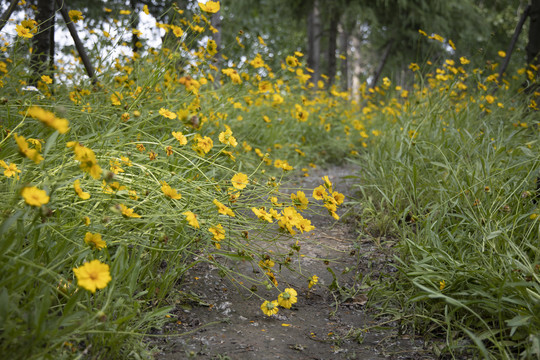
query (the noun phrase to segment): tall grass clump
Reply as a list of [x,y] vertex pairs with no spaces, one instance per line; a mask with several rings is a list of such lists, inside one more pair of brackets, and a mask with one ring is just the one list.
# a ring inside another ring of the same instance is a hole
[[[282,69],[272,70],[259,55],[240,66],[227,62],[216,68],[216,49],[204,34],[210,34],[210,24],[203,11],[190,18],[177,18],[173,24],[157,24],[168,32],[166,47],[142,49],[133,55],[120,54],[113,60],[107,51],[121,42],[103,31],[90,57],[99,65],[96,84],[82,74],[77,56],[47,75],[36,77],[29,69],[30,38],[36,28],[30,20],[19,25],[27,29],[21,34],[2,34],[5,45],[0,63],[0,166],[0,264],[3,276],[0,280],[0,352],[14,358],[142,358],[152,356],[142,339],[160,329],[174,305],[174,285],[179,285],[189,269],[200,263],[211,263],[225,276],[248,289],[258,285],[276,289],[277,300],[260,299],[263,313],[269,315],[297,300],[295,289],[281,289],[275,265],[289,267],[302,248],[293,239],[295,234],[314,230],[303,214],[321,210],[336,218],[343,198],[324,177],[314,200],[308,200],[309,193],[296,189],[292,196],[281,190],[283,178],[297,167],[308,177],[310,168],[329,160],[340,158],[364,142],[364,124],[351,118],[360,105],[349,102],[344,92],[311,89],[300,52],[283,59]],[[131,32],[129,10],[112,15],[119,34]],[[250,277],[234,272],[234,261],[248,261],[262,271]],[[315,274],[301,273],[310,287],[315,283]]]
[[[495,69],[497,64],[488,64],[485,69],[468,69],[466,58],[445,61],[439,68],[432,67],[422,74],[415,63],[410,66],[416,73],[416,81],[401,109],[399,116],[390,118],[379,108],[374,110],[372,125],[380,135],[357,160],[362,169],[358,177],[358,191],[366,225],[363,231],[395,241],[395,255],[399,276],[392,280],[385,278],[372,290],[372,298],[383,314],[390,314],[404,326],[414,328],[419,334],[445,341],[445,346],[433,345],[433,350],[457,358],[468,355],[483,358],[540,358],[540,236],[538,179],[540,167],[539,119],[537,110],[538,92],[523,92],[521,88],[525,69],[498,84]],[[388,81],[385,91],[394,91]]]

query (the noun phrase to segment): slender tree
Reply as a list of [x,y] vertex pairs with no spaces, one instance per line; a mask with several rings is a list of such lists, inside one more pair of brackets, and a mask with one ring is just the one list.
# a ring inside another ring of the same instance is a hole
[[33,39],[33,51],[31,60],[32,74],[31,83],[35,85],[40,76],[44,74],[54,66],[54,34],[55,12],[55,0],[38,0],[37,5],[37,9],[36,20],[38,24],[38,30]]
[[308,12],[307,23],[307,66],[314,71],[313,72],[311,82],[315,84],[319,80],[320,72],[320,52],[321,24],[319,10],[319,4],[318,0],[314,0],[311,7]]

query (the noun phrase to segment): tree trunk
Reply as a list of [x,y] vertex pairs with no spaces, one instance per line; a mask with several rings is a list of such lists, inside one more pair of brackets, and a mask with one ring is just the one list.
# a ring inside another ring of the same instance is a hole
[[540,0],[532,0],[530,9],[529,13],[530,19],[528,44],[526,48],[527,54],[527,62],[536,66],[540,66],[540,60],[539,56],[540,50]]
[[385,65],[388,59],[391,49],[393,45],[393,40],[390,40],[387,44],[384,50],[384,52],[381,61],[372,81],[370,87],[373,88],[375,87],[381,75]]
[[348,59],[348,46],[350,35],[349,31],[343,26],[340,36],[340,53],[343,57],[340,62],[341,82],[341,86],[343,91],[348,91],[349,87],[349,82]]
[[331,87],[334,81],[336,73],[336,58],[337,42],[338,28],[340,15],[338,7],[332,5],[331,8],[329,27],[328,45],[327,52],[327,60],[328,68],[327,72],[328,78],[328,87]]
[[318,0],[314,0],[311,10],[308,15],[307,24],[308,41],[307,48],[307,67],[313,70],[312,77],[310,80],[311,83],[316,84],[319,78],[320,70],[320,46],[321,26]]
[[54,32],[55,12],[55,0],[38,0],[37,5],[37,13],[36,20],[38,24],[38,31],[32,39],[33,41],[33,50],[31,60],[32,73],[31,84],[35,85],[40,77],[46,73],[51,64],[47,62],[51,60],[50,54],[52,46],[51,41],[55,36],[50,32]]

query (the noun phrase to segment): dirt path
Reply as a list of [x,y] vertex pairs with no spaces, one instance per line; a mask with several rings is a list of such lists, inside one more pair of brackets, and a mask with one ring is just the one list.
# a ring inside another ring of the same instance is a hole
[[[204,265],[192,270],[180,290],[185,297],[175,310],[170,324],[162,331],[185,335],[168,337],[152,342],[161,350],[155,359],[257,359],[435,359],[433,355],[423,350],[421,340],[412,340],[407,336],[397,336],[395,329],[357,331],[375,324],[365,308],[367,290],[363,288],[361,280],[368,270],[393,271],[389,256],[375,246],[372,241],[358,241],[358,236],[352,225],[340,220],[336,222],[329,216],[314,216],[310,219],[317,228],[302,239],[301,271],[308,276],[315,273],[320,279],[320,283],[309,291],[305,278],[285,269],[277,277],[282,289],[286,283],[298,291],[298,302],[290,309],[283,309],[271,317],[265,316],[260,310],[261,300],[219,276],[217,270]],[[336,190],[350,196],[352,180],[343,177],[355,174],[355,169],[346,165],[311,171],[309,177],[295,180],[287,187],[312,189],[321,184],[321,176],[328,175]],[[328,268],[332,269],[342,291],[328,289],[334,279]],[[259,290],[258,294],[271,300],[277,297],[274,291]],[[252,267],[246,267],[244,271],[251,271]],[[190,294],[200,294],[190,299]]]

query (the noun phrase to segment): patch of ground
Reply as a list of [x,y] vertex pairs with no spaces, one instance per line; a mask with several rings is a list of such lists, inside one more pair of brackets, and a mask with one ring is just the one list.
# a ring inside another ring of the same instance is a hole
[[[340,221],[336,222],[329,216],[314,216],[310,218],[316,229],[302,238],[301,258],[297,262],[301,274],[284,269],[276,275],[281,288],[292,287],[298,291],[298,302],[290,309],[281,309],[277,314],[270,317],[264,315],[260,308],[261,300],[249,291],[219,276],[219,270],[206,264],[200,264],[191,270],[178,290],[181,297],[168,325],[162,330],[163,334],[171,333],[180,334],[151,340],[160,351],[155,358],[166,360],[191,358],[202,359],[244,359],[248,360],[289,359],[436,359],[434,355],[424,349],[422,340],[406,336],[399,336],[390,323],[385,325],[390,328],[378,329],[377,324],[365,309],[367,289],[361,281],[368,272],[377,271],[390,272],[394,271],[389,254],[371,241],[359,241],[351,223]],[[297,179],[288,187],[311,189],[321,184],[321,176],[328,175],[337,191],[350,195],[352,180],[344,177],[355,174],[356,169],[346,164],[312,172],[310,177]],[[259,286],[257,294],[269,300],[278,297],[274,288],[271,292]],[[305,279],[315,273],[320,279],[319,283],[310,290]],[[238,263],[238,270],[247,274],[254,269],[248,264]],[[370,328],[365,332],[358,329]]]

